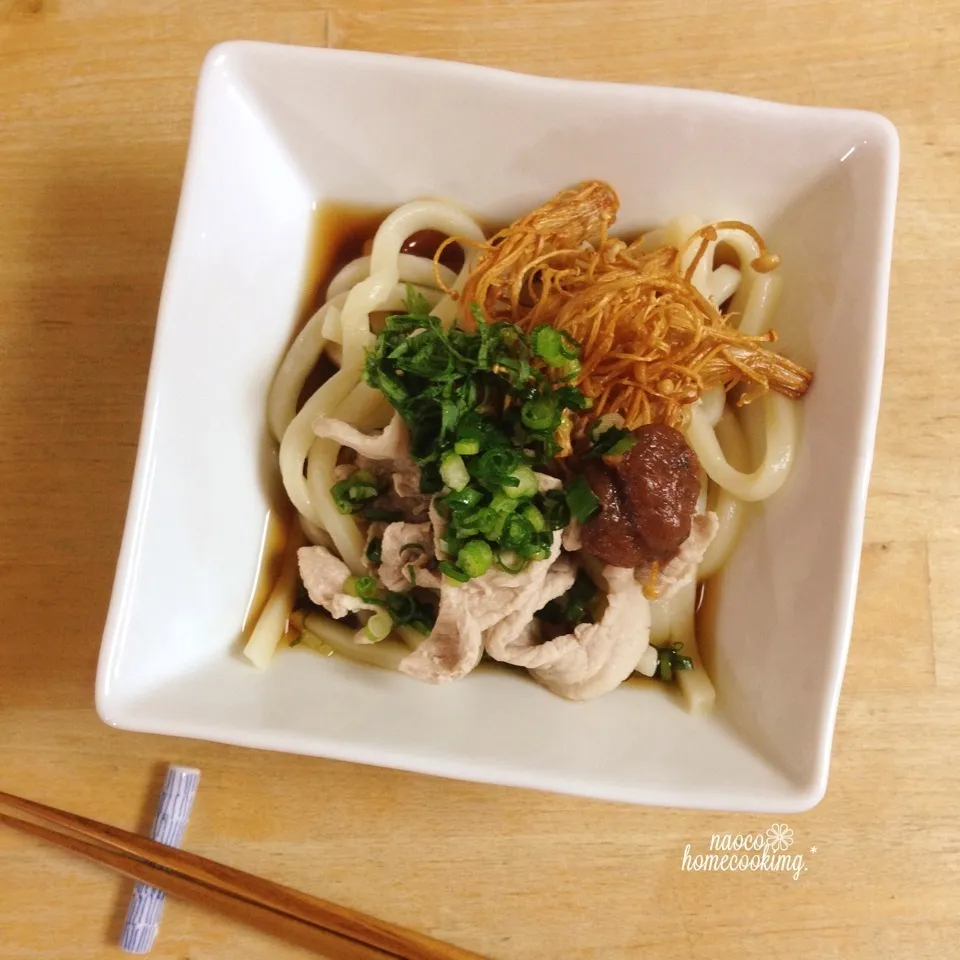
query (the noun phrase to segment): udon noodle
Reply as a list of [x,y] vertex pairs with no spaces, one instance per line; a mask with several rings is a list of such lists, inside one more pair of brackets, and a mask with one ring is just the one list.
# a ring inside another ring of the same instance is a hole
[[[650,602],[650,642],[657,645],[682,644],[694,667],[676,674],[690,709],[709,709],[715,694],[700,661],[693,631],[698,584],[720,572],[735,547],[744,521],[744,503],[769,499],[789,476],[797,440],[795,400],[808,389],[812,375],[769,348],[780,283],[776,260],[753,227],[734,221],[705,224],[681,217],[628,243],[609,234],[619,203],[611,187],[595,180],[572,188],[488,240],[477,222],[453,204],[436,200],[413,200],[390,213],[375,232],[370,253],[343,266],[328,285],[325,301],[298,334],[281,363],[268,395],[268,425],[279,446],[279,471],[299,525],[290,533],[282,571],[246,647],[247,658],[261,666],[269,662],[286,629],[298,587],[296,548],[304,542],[328,547],[357,578],[370,572],[364,556],[370,538],[355,516],[341,512],[331,492],[337,481],[343,445],[314,431],[318,418],[336,418],[363,432],[385,428],[395,413],[383,394],[364,381],[365,356],[376,340],[377,317],[403,311],[412,289],[442,324],[507,321],[529,334],[544,324],[566,332],[582,346],[575,384],[594,404],[573,429],[581,434],[600,416],[614,414],[627,429],[658,422],[679,428],[704,471],[698,513],[716,513],[718,527],[693,576],[668,598]],[[423,640],[409,631],[395,630],[375,644],[357,645],[350,628],[317,610],[305,617],[311,645],[323,641],[339,653],[393,669]],[[422,230],[438,231],[463,248],[463,265],[456,274],[436,261],[402,252],[406,239]],[[763,451],[752,451],[743,431],[741,406],[753,403],[762,408]],[[324,354],[339,367],[297,410],[297,402],[309,375]]]

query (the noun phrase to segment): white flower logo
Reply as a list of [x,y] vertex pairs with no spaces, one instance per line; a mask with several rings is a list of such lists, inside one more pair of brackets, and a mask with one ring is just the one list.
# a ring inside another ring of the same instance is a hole
[[774,852],[788,849],[793,843],[793,831],[786,824],[778,823],[774,823],[766,832],[767,846]]

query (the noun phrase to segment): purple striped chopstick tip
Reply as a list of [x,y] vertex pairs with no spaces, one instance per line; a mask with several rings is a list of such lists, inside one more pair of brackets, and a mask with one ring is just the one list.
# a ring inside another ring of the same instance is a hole
[[[198,788],[200,776],[199,770],[175,765],[168,769],[151,833],[152,840],[174,847],[180,847]],[[165,898],[164,893],[156,888],[138,882],[134,888],[120,940],[120,946],[126,953],[145,954],[151,950],[157,936]]]

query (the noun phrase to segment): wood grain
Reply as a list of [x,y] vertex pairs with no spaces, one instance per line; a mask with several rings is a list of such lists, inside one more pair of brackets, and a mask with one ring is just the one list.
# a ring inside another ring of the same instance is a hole
[[[0,787],[131,829],[144,829],[161,765],[178,761],[202,768],[204,777],[186,846],[200,853],[503,960],[841,958],[872,960],[956,957],[960,771],[954,759],[960,736],[960,486],[959,295],[955,277],[960,251],[960,2],[948,0],[759,3],[556,0],[397,3],[219,0],[201,5],[165,0],[0,0],[0,677]],[[771,818],[645,810],[430,779],[397,772],[112,731],[97,720],[91,703],[96,660],[129,489],[157,303],[179,188],[197,69],[212,42],[240,37],[432,55],[556,75],[714,88],[801,103],[862,107],[887,113],[900,130],[902,162],[885,381],[854,640],[840,708],[829,792],[816,811],[787,819],[809,866],[798,881],[773,875],[682,872],[684,845],[703,850],[713,832],[765,830]],[[0,956],[14,960],[111,958],[125,891],[112,876],[22,836],[0,831]],[[186,905],[171,901],[154,955],[161,960],[284,960],[306,954]]]
[[198,904],[275,936],[336,960],[485,960],[480,955],[277,883],[120,828],[0,791],[0,825],[38,838],[186,902]]

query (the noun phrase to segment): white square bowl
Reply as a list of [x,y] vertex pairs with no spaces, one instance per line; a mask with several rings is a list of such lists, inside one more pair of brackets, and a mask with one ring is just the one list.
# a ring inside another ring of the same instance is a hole
[[[96,705],[103,720],[118,727],[384,765],[446,776],[648,804],[777,812],[803,811],[817,803],[825,791],[835,715],[849,640],[882,370],[898,157],[897,133],[885,118],[864,112],[787,106],[706,92],[537,78],[466,65],[400,57],[240,42],[216,46],[203,66],[181,202],[162,297],[132,495],[99,667]],[[638,229],[683,213],[753,222],[782,257],[785,291],[777,320],[788,352],[816,369],[795,469],[787,485],[754,517],[725,575],[716,624],[717,713],[695,718],[657,690],[630,685],[594,702],[575,704],[557,698],[517,672],[485,671],[441,688],[296,648],[282,653],[266,673],[251,668],[237,654],[241,623],[257,569],[271,470],[264,419],[266,391],[301,306],[316,203],[331,200],[391,206],[422,195],[446,195],[485,219],[505,220],[585,177],[607,179],[622,197],[619,227]]]

